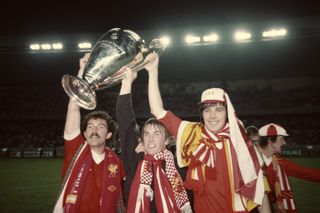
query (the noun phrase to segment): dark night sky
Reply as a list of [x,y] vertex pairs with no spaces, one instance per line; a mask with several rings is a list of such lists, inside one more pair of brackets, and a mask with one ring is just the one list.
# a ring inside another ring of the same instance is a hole
[[217,1],[187,1],[164,1],[89,1],[86,3],[79,1],[75,2],[69,1],[21,1],[21,3],[16,3],[12,1],[7,1],[1,5],[2,12],[0,12],[2,35],[47,34],[73,33],[102,32],[111,27],[117,26],[135,29],[151,29],[175,27],[222,24],[238,22],[258,21],[271,19],[275,20],[308,16],[318,16],[320,10],[315,1]]
[[[0,17],[1,38],[15,36],[59,35],[63,34],[68,35],[78,33],[102,33],[111,28],[116,27],[126,28],[139,31],[199,27],[208,25],[217,26],[277,20],[290,20],[306,17],[320,17],[320,8],[313,2],[294,3],[290,1],[251,1],[240,1],[219,3],[215,1],[151,1],[138,3],[134,1],[127,2],[123,1],[98,3],[90,0],[86,3],[77,2],[72,4],[68,1],[61,2],[55,1],[45,1],[37,2],[26,1],[19,3],[2,3]],[[162,71],[161,80],[174,82],[187,80],[202,81],[253,78],[304,76],[319,76],[318,71],[320,67],[319,57],[317,53],[320,46],[320,24],[318,24],[318,34],[308,37],[271,42],[253,43],[243,45],[223,44],[215,46],[185,47],[170,48],[161,56],[160,67]],[[36,54],[27,54],[23,53],[11,54],[2,51],[1,55],[2,73],[1,84],[44,83],[55,83],[60,81],[61,76],[65,73],[75,73],[82,53]],[[16,44],[8,42],[6,46],[13,46]]]

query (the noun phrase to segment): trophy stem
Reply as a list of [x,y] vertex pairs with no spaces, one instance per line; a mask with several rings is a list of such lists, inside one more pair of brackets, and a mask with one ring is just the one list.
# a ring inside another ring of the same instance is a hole
[[96,106],[96,95],[94,90],[90,87],[88,83],[87,83],[83,80],[77,77],[65,74],[62,78],[62,85],[65,91],[69,97],[76,101],[78,105],[86,109],[91,110],[95,108]]

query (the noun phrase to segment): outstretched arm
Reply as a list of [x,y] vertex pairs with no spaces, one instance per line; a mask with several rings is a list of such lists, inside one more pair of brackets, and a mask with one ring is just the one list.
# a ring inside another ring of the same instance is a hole
[[145,67],[145,68],[148,72],[149,77],[148,88],[148,94],[150,109],[151,113],[157,118],[158,118],[164,115],[166,111],[164,110],[158,82],[158,69],[159,59],[158,55],[154,52],[147,56],[146,60],[150,60],[150,64],[149,62]]
[[290,176],[294,177],[308,181],[315,182],[320,182],[320,169],[318,168],[312,168],[300,165],[289,160],[284,158],[282,158],[282,163],[283,161],[284,168],[288,176]]
[[[78,104],[73,100],[70,98],[67,111],[65,126],[65,127],[64,131],[66,135],[71,134],[80,129],[81,118],[80,113],[80,108]],[[89,57],[89,53],[86,53],[83,58],[81,58],[79,62],[80,66],[80,68],[78,72],[78,77],[81,78],[86,64]]]

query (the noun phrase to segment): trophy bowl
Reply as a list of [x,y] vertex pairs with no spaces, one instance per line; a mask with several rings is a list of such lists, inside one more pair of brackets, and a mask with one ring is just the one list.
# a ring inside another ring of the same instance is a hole
[[144,60],[148,54],[154,51],[160,54],[165,50],[165,44],[159,39],[155,39],[150,42],[149,47],[145,47],[144,40],[136,33],[130,30],[123,30],[119,28],[114,28],[105,33],[96,43],[93,47],[81,78],[65,74],[62,78],[62,86],[69,97],[76,101],[78,105],[86,109],[91,110],[95,108],[97,104],[95,91],[104,89],[120,83],[124,76],[124,66],[130,67],[134,71],[139,71],[143,69],[145,65],[150,62]]

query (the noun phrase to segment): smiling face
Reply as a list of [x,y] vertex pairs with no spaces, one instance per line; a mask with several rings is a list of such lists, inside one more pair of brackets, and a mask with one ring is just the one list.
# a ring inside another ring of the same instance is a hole
[[84,135],[86,139],[86,140],[90,146],[91,147],[96,148],[100,147],[104,147],[106,143],[106,140],[110,138],[112,134],[111,132],[108,132],[108,128],[106,120],[99,118],[92,118],[88,120],[86,130],[85,128]]
[[164,150],[166,145],[168,144],[168,139],[167,135],[166,130],[162,124],[154,123],[147,123],[143,128],[142,136],[142,140],[145,150],[146,154],[153,155]]
[[216,132],[222,129],[225,125],[227,120],[227,116],[226,107],[223,103],[216,103],[212,104],[208,104],[207,106],[204,106],[204,108],[202,112],[203,121],[206,128],[213,132]]

